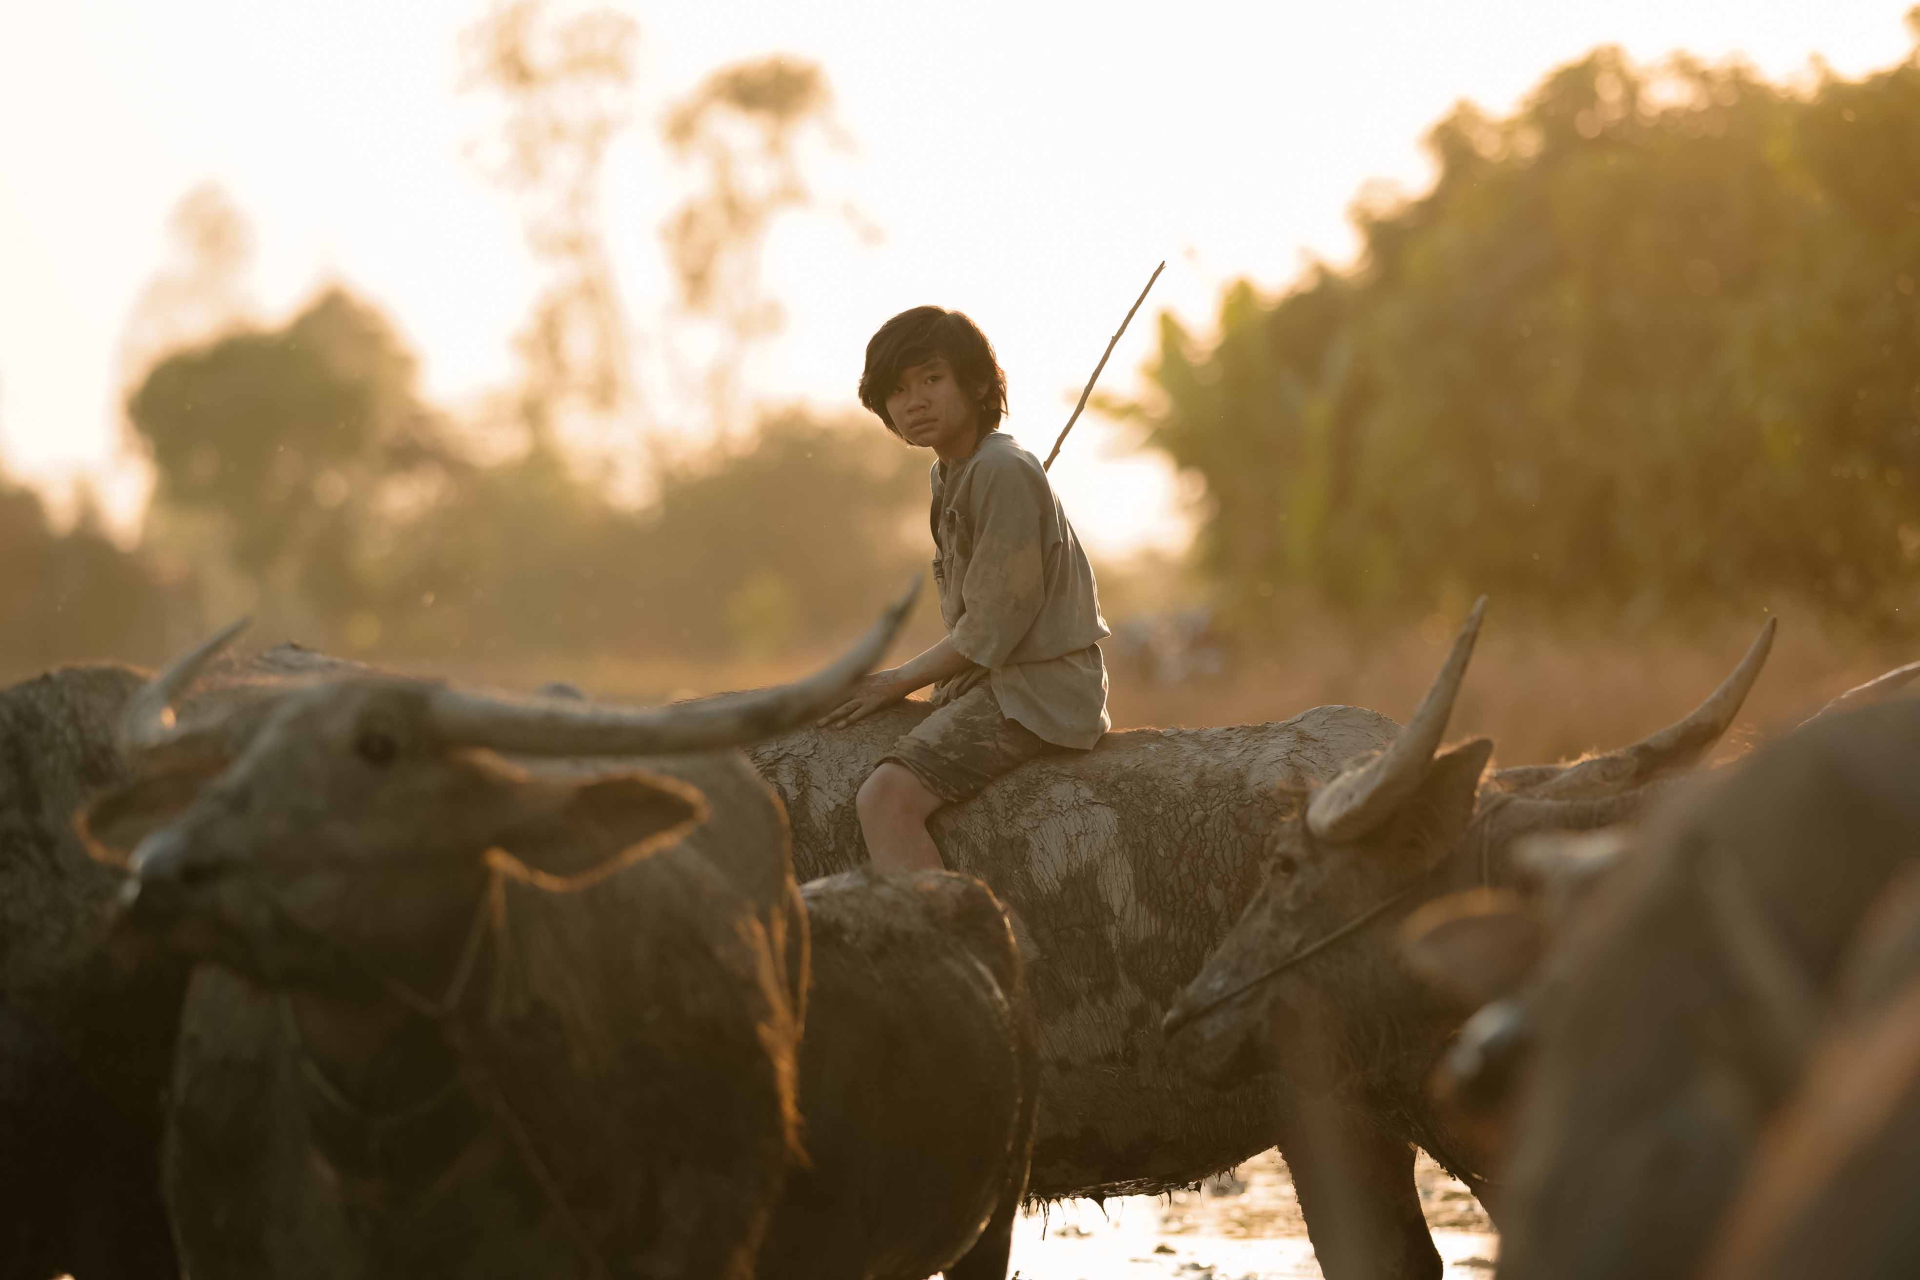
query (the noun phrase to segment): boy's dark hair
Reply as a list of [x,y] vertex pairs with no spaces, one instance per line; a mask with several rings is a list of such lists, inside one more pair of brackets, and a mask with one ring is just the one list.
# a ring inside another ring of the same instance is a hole
[[937,357],[945,357],[961,387],[971,394],[975,387],[984,388],[976,401],[979,411],[979,427],[982,435],[997,429],[1007,405],[1006,378],[986,337],[966,314],[933,306],[920,306],[898,314],[886,322],[868,342],[864,369],[859,384],[859,398],[895,435],[901,434],[886,414],[886,403],[904,370]]

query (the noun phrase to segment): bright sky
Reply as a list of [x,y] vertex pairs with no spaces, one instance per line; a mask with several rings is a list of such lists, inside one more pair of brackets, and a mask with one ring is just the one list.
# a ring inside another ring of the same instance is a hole
[[[1271,289],[1292,279],[1308,251],[1343,261],[1353,249],[1343,212],[1367,179],[1424,185],[1419,135],[1460,97],[1505,112],[1547,69],[1608,41],[1645,60],[1682,48],[1714,60],[1739,52],[1772,76],[1802,74],[1815,53],[1849,76],[1894,63],[1910,49],[1902,0],[1343,0],[1339,3],[1072,4],[1009,0],[908,7],[879,0],[730,0],[724,4],[624,5],[642,27],[641,118],[609,163],[606,218],[639,327],[660,325],[668,288],[656,230],[688,181],[661,155],[654,129],[660,110],[720,64],[778,51],[823,63],[857,152],[825,162],[816,183],[827,201],[852,200],[885,236],[864,246],[836,216],[807,214],[785,224],[769,245],[768,281],[789,322],[753,368],[751,392],[760,399],[850,403],[866,338],[888,314],[929,300],[970,312],[995,342],[1010,377],[1013,434],[1041,454],[1154,261],[1170,259],[1151,301],[1206,329],[1224,283],[1243,275]],[[79,0],[0,7],[0,466],[58,491],[82,474],[98,477],[116,511],[137,509],[145,478],[120,454],[115,350],[134,299],[168,257],[167,214],[192,186],[218,181],[252,223],[258,246],[254,293],[276,321],[327,278],[341,278],[385,307],[423,358],[429,394],[454,405],[513,376],[509,344],[539,279],[522,245],[518,209],[463,157],[489,118],[480,102],[457,94],[457,35],[485,5],[438,1]],[[1182,542],[1186,527],[1171,475],[1155,458],[1129,453],[1124,429],[1088,416],[1053,471],[1077,526],[1097,550]],[[1130,393],[1156,327],[1144,312],[1115,353],[1102,387]]]

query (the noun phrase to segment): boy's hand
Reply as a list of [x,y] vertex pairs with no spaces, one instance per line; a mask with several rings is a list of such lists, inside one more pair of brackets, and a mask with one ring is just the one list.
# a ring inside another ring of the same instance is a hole
[[904,698],[910,690],[902,688],[896,669],[870,673],[853,687],[846,701],[817,721],[817,727],[834,728],[846,727],[880,709]]

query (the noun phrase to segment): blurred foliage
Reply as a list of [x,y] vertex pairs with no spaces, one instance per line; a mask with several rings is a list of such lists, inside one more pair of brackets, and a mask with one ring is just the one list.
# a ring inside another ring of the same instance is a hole
[[797,408],[768,414],[753,437],[727,441],[667,472],[657,504],[646,513],[653,552],[646,570],[653,588],[642,597],[650,602],[677,602],[683,616],[657,616],[652,633],[662,642],[703,646],[719,642],[760,655],[796,643],[816,643],[845,634],[900,590],[911,573],[925,573],[931,550],[926,521],[930,453],[902,445],[867,414],[822,421]]
[[375,310],[335,287],[278,330],[246,329],[162,360],[129,398],[129,419],[151,450],[158,477],[150,540],[209,577],[219,557],[247,587],[245,606],[308,643],[357,650],[510,653],[688,650],[761,656],[842,636],[886,599],[925,558],[913,535],[925,509],[924,461],[865,418],[825,421],[798,409],[768,414],[756,430],[662,465],[648,505],[625,507],[537,433],[519,455],[483,464],[418,397],[414,357]]
[[118,354],[122,384],[132,384],[172,350],[209,340],[247,317],[254,309],[246,286],[254,255],[254,236],[250,224],[223,189],[211,182],[193,188],[177,203],[168,220],[171,260],[148,282],[136,300],[123,330]]
[[498,6],[462,33],[466,90],[486,90],[505,110],[498,137],[482,160],[493,179],[521,197],[526,207],[526,241],[548,277],[517,340],[525,371],[517,406],[523,427],[543,443],[551,442],[558,417],[574,407],[604,416],[628,407],[637,392],[628,327],[600,216],[601,179],[608,149],[629,123],[638,27],[629,17],[604,9],[555,18],[541,0],[515,0]]
[[416,391],[416,362],[381,314],[337,287],[328,289],[281,329],[242,328],[212,343],[179,351],[156,364],[129,396],[126,409],[131,427],[150,452],[156,471],[155,515],[197,515],[212,537],[192,558],[217,555],[277,606],[284,619],[324,643],[365,600],[371,587],[366,547],[397,484],[420,467],[442,461],[435,421]]
[[69,532],[57,532],[37,493],[0,478],[0,623],[0,653],[9,665],[29,670],[66,662],[156,655],[170,640],[169,622],[191,601],[190,587],[168,582],[146,555],[122,550],[105,535],[94,501],[83,491],[78,518]]
[[[1355,212],[1365,251],[1350,271],[1318,266],[1280,297],[1229,289],[1210,344],[1164,317],[1146,399],[1130,408],[1147,442],[1206,483],[1197,559],[1233,624],[1273,625],[1309,603],[1366,615],[1450,609],[1479,590],[1562,617],[1724,614],[1780,595],[1823,602],[1831,615],[1902,630],[1920,574],[1920,60],[1862,79],[1783,89],[1736,65],[1638,67],[1606,48],[1549,75],[1511,118],[1459,106],[1428,135],[1439,176],[1419,198],[1365,198]],[[427,658],[698,654],[753,660],[841,641],[926,560],[924,455],[871,422],[782,409],[677,457],[636,429],[650,468],[643,504],[548,428],[581,409],[632,427],[630,344],[599,232],[597,174],[631,75],[632,25],[549,24],[537,2],[504,6],[470,35],[471,75],[507,104],[502,180],[529,195],[529,240],[557,266],[526,330],[525,367],[497,421],[454,421],[423,398],[414,356],[392,322],[344,287],[329,288],[280,326],[245,320],[246,227],[214,191],[182,206],[180,287],[158,298],[130,350],[177,331],[128,392],[128,424],[154,461],[157,488],[140,550],[116,548],[89,512],[61,533],[32,493],[0,482],[0,650],[19,665],[106,654],[150,659],[243,607],[264,613],[263,638]],[[778,315],[762,295],[757,259],[770,219],[809,198],[793,149],[804,127],[832,132],[826,80],[813,65],[777,58],[720,70],[666,116],[666,140],[700,168],[704,184],[666,231],[683,311],[732,335],[715,368],[737,378],[741,351]],[[1111,606],[1189,604],[1167,574],[1112,581]]]
[[1463,103],[1428,134],[1439,176],[1420,198],[1365,200],[1354,212],[1364,251],[1354,270],[1318,269],[1272,300],[1241,283],[1226,294],[1210,348],[1164,317],[1146,401],[1130,407],[1148,443],[1205,481],[1208,507],[1198,561],[1237,620],[1274,625],[1303,595],[1349,609],[1424,610],[1483,591],[1566,614],[1723,612],[1776,594],[1808,599],[1873,626],[1908,628],[1920,599],[1920,191],[1920,59],[1855,82],[1829,75],[1800,93],[1767,83],[1742,66],[1706,66],[1683,58],[1646,70],[1609,47],[1547,75],[1513,116],[1496,120]]
[[753,343],[780,330],[783,317],[777,301],[767,296],[761,282],[762,250],[771,227],[782,213],[806,207],[814,198],[802,172],[799,144],[809,129],[844,147],[848,140],[831,115],[832,93],[825,72],[815,63],[781,54],[719,68],[669,110],[661,130],[668,149],[681,161],[698,167],[701,187],[675,210],[661,229],[681,306],[686,317],[716,324],[721,348],[705,369],[704,392],[715,428],[723,435],[735,426],[745,354]]
[[912,524],[924,518],[925,482],[920,461],[871,422],[821,420],[793,409],[767,416],[755,432],[673,465],[659,479],[657,500],[637,510],[616,506],[595,486],[544,450],[465,476],[391,537],[390,588],[381,609],[388,648],[435,652],[595,654],[688,652],[756,657],[844,639],[920,566],[925,554],[909,537]]
[[[630,339],[602,226],[599,185],[608,148],[629,121],[637,27],[608,10],[558,16],[541,0],[499,3],[462,35],[467,87],[485,91],[501,119],[481,162],[524,203],[528,244],[548,275],[519,340],[521,367],[512,387],[456,421],[424,402],[414,355],[386,317],[342,286],[327,289],[280,327],[247,321],[241,285],[251,238],[246,225],[214,188],[191,196],[174,219],[182,266],[158,280],[139,330],[179,334],[171,344],[131,343],[146,359],[126,399],[129,429],[153,461],[156,480],[144,545],[168,573],[169,618],[192,615],[189,630],[245,610],[263,615],[262,635],[353,652],[472,658],[686,652],[757,659],[843,640],[924,561],[925,463],[867,419],[824,419],[799,409],[768,413],[697,451],[675,453],[643,429]],[[834,137],[826,76],[812,63],[777,57],[719,69],[669,112],[662,128],[672,151],[699,166],[702,183],[665,235],[684,307],[725,329],[736,346],[714,359],[715,378],[737,379],[742,350],[765,330],[757,256],[771,221],[809,198],[795,141],[812,125]],[[635,506],[621,469],[563,430],[584,418],[620,430],[622,453],[646,452],[646,502]],[[57,542],[36,503],[19,517]]]

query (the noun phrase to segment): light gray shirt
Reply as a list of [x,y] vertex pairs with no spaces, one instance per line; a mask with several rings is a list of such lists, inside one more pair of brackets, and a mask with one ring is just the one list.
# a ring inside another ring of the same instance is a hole
[[975,666],[936,685],[931,701],[942,706],[988,679],[1004,714],[1052,744],[1086,749],[1111,727],[1106,707],[1107,678],[1097,641],[1111,634],[1100,612],[1092,568],[1038,460],[1002,432],[988,432],[967,460],[933,465],[930,522],[936,549],[934,570],[944,622],[955,648]]

